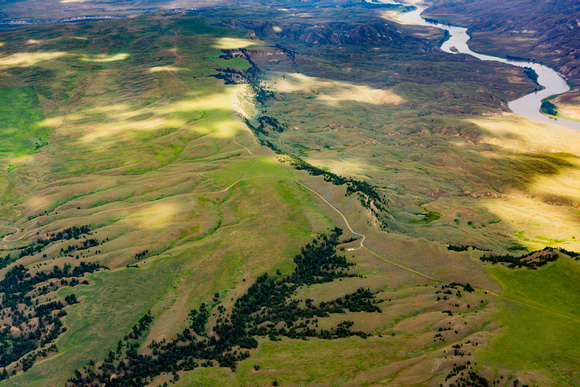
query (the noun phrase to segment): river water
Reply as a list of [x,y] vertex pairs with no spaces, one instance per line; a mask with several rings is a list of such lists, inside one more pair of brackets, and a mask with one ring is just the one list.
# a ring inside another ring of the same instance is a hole
[[[439,24],[430,23],[424,20],[420,15],[426,7],[417,7],[416,10],[398,15],[399,19],[406,23],[424,26],[435,27],[449,31],[450,37],[440,48],[447,53],[454,54],[460,53],[470,55],[482,60],[489,61],[496,61],[520,67],[528,67],[533,69],[538,75],[538,82],[544,89],[534,92],[516,100],[509,102],[508,106],[513,112],[521,115],[533,120],[560,125],[580,131],[580,122],[558,118],[556,119],[540,113],[540,108],[542,99],[569,91],[570,89],[564,78],[551,68],[537,63],[515,61],[493,56],[481,54],[471,51],[467,43],[470,38],[466,28]],[[386,0],[385,3],[390,2]]]

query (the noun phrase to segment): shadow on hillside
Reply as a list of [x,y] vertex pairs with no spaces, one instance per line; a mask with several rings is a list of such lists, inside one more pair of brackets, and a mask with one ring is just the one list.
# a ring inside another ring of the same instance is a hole
[[[339,47],[317,44],[304,44],[293,39],[275,39],[278,44],[294,54],[281,59],[279,50],[272,49],[272,53],[250,50],[251,57],[265,72],[266,86],[277,95],[261,107],[261,115],[274,117],[289,128],[282,131],[272,130],[265,134],[278,149],[295,154],[320,167],[329,167],[335,173],[366,179],[381,187],[391,204],[387,216],[392,230],[455,244],[474,242],[481,247],[498,247],[493,238],[500,240],[502,247],[527,242],[515,235],[533,221],[543,225],[529,230],[537,236],[573,243],[573,231],[580,221],[573,213],[580,201],[577,185],[580,158],[575,147],[563,137],[553,141],[545,130],[516,117],[497,115],[498,111],[504,110],[506,101],[525,93],[530,87],[516,68],[437,53],[409,52],[407,56],[386,46],[361,56],[364,47],[346,44]],[[425,211],[424,207],[441,200],[457,200],[456,205],[469,205],[465,216],[485,222],[480,231],[470,225],[470,241],[459,240],[461,233],[446,232],[456,227],[452,205],[445,203],[448,218],[425,225],[410,225]],[[332,86],[346,83],[353,89],[392,90],[401,99],[395,104],[382,104],[356,97],[354,92],[336,104],[327,102],[340,95],[340,87],[333,91]],[[515,207],[533,204],[538,206],[536,214],[523,207],[518,221]],[[513,208],[496,208],[494,202],[508,201]],[[302,83],[297,88],[287,86],[298,77]],[[565,225],[566,239],[559,233],[560,221]],[[485,233],[486,237],[477,237],[476,232]],[[267,59],[274,54],[276,61]]]

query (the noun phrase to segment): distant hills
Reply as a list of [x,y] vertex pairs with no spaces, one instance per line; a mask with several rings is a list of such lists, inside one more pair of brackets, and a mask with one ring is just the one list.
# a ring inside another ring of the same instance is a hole
[[522,56],[544,62],[568,77],[574,86],[580,86],[580,2],[573,0],[490,0],[484,1],[462,0],[434,0],[427,13],[438,20],[449,21],[469,28],[472,36],[471,46],[476,50],[485,48],[488,53],[505,55]]

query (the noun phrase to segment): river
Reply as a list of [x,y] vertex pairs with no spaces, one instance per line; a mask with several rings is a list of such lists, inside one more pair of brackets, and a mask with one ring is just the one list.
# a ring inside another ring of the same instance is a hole
[[[452,54],[467,54],[486,61],[496,61],[520,67],[528,67],[533,69],[537,73],[538,77],[537,81],[544,89],[530,94],[508,103],[508,107],[515,113],[526,117],[532,120],[561,125],[576,130],[580,131],[580,122],[558,118],[552,118],[540,112],[540,107],[543,99],[569,91],[570,89],[565,79],[555,71],[548,67],[537,63],[508,60],[508,59],[476,53],[471,50],[467,43],[470,38],[466,28],[432,23],[426,21],[421,17],[421,13],[427,8],[418,6],[416,10],[398,15],[402,22],[412,24],[439,28],[449,31],[450,37],[447,41],[442,44],[441,49],[446,52]],[[386,0],[385,3],[390,3],[390,1]]]

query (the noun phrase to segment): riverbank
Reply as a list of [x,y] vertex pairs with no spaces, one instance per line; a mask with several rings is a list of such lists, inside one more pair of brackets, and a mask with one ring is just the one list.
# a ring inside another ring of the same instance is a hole
[[533,69],[538,76],[537,83],[544,88],[513,101],[509,102],[508,106],[514,113],[519,114],[533,120],[547,123],[556,124],[580,131],[580,122],[547,116],[540,112],[542,101],[548,98],[565,93],[571,89],[564,78],[554,70],[548,67],[537,63],[513,60],[477,53],[471,50],[468,44],[470,37],[467,32],[467,28],[445,25],[438,23],[427,21],[421,17],[422,12],[427,8],[423,6],[418,6],[416,10],[399,15],[401,22],[429,27],[434,27],[448,31],[450,37],[442,44],[441,49],[446,52],[452,54],[465,54],[470,55],[484,61],[495,61],[508,64],[519,67]]

